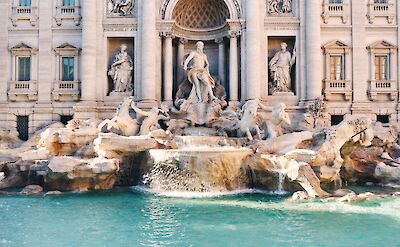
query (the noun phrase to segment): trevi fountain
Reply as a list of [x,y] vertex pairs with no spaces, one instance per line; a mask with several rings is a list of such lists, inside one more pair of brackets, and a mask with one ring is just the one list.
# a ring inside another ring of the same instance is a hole
[[[20,140],[16,128],[0,128],[0,246],[14,247],[61,246],[289,246],[399,246],[400,218],[400,127],[390,104],[397,103],[396,80],[390,80],[386,66],[396,64],[397,47],[386,40],[367,46],[336,41],[323,46],[325,57],[327,71],[323,90],[318,66],[322,65],[321,39],[328,31],[321,32],[319,19],[336,31],[354,20],[340,35],[351,29],[355,37],[367,39],[365,32],[393,24],[395,14],[386,13],[396,4],[389,1],[369,1],[368,25],[380,24],[375,29],[357,26],[367,22],[366,14],[358,8],[361,1],[352,1],[352,18],[342,12],[349,11],[348,1],[323,1],[324,13],[315,1],[269,0],[265,1],[209,0],[111,0],[101,7],[93,0],[59,1],[53,27],[46,25],[54,20],[45,0],[40,0],[40,18],[33,18],[36,8],[29,7],[34,1],[21,1],[25,5],[13,6],[10,29],[16,35],[38,24],[40,35],[44,35],[39,50],[24,43],[8,48],[14,60],[22,56],[40,56],[40,63],[32,62],[40,71],[39,93],[24,92],[32,89],[30,83],[6,94],[21,109],[34,108],[33,118],[19,118],[32,121],[26,141]],[[66,43],[53,49],[58,63],[69,69],[68,82],[60,78],[58,91],[51,93],[54,101],[46,105],[45,97],[47,68],[48,30],[57,30],[56,34],[78,29],[82,26],[82,59],[79,46]],[[73,117],[63,124],[57,121],[41,126],[57,111],[68,111],[74,109]],[[76,90],[78,72],[73,69],[75,62],[81,61],[82,91]],[[381,81],[368,80],[372,88],[361,88],[368,75],[382,76]],[[264,26],[272,36],[266,38],[267,48],[260,42]],[[367,73],[368,61],[376,64],[378,71]],[[357,82],[357,89],[349,86],[352,69]],[[351,62],[350,51],[358,61],[345,69],[343,62]],[[160,20],[155,16],[156,2],[161,5]],[[13,122],[1,109],[1,121]],[[335,125],[329,116],[344,117]],[[37,96],[39,101],[33,106],[21,100],[34,101]],[[369,52],[370,60],[362,57],[363,49]],[[347,111],[347,100],[351,103],[351,112]],[[73,109],[68,100],[77,101]],[[107,53],[109,65],[103,64]],[[0,19],[9,12],[1,11]],[[268,53],[268,59],[263,58],[262,52]],[[82,25],[80,15],[80,2],[82,6]]]
[[[372,229],[362,226],[364,221],[376,221],[376,231],[392,234],[387,237],[396,242],[395,232],[400,229],[399,201],[396,189],[400,184],[400,150],[397,125],[385,127],[364,117],[351,117],[336,126],[324,128],[319,125],[319,117],[324,110],[324,102],[319,98],[310,103],[305,113],[290,117],[283,102],[271,108],[256,100],[250,100],[241,105],[227,105],[225,90],[218,79],[210,75],[208,58],[203,51],[204,44],[199,41],[194,51],[187,55],[183,65],[187,77],[180,87],[173,105],[163,105],[146,110],[140,109],[131,95],[124,98],[112,119],[70,120],[66,126],[57,122],[37,132],[27,142],[21,142],[15,133],[5,131],[1,132],[0,181],[0,215],[3,222],[12,221],[16,225],[24,224],[24,230],[18,230],[18,238],[25,237],[24,246],[40,246],[41,240],[53,246],[123,246],[127,243],[149,246],[217,246],[234,241],[240,246],[282,245],[295,246],[361,246],[364,240],[356,237],[362,233],[352,232],[344,243],[340,239],[347,229],[361,228],[366,242],[374,246],[380,245],[379,237],[366,236]],[[115,92],[131,92],[132,60],[126,52],[126,46],[122,45],[108,74],[114,80]],[[282,49],[271,62],[277,91],[284,92],[290,88],[290,76],[288,70],[296,56],[286,52],[286,44],[282,42]],[[31,238],[32,232],[39,234],[41,225],[55,216],[62,228],[46,229],[46,238]],[[0,232],[0,244],[17,247],[12,226]],[[271,110],[271,118],[265,119],[259,113],[259,109]],[[121,237],[111,236],[104,224],[118,231]],[[65,245],[57,244],[59,235],[68,238]],[[322,233],[321,228],[334,226],[335,230]],[[71,227],[80,228],[79,238],[74,231]],[[331,245],[327,238],[340,238],[330,243],[342,243]],[[224,234],[238,233],[228,239]],[[392,225],[385,225],[392,221],[397,221]],[[133,226],[139,230],[126,229]],[[302,234],[316,234],[308,237]],[[135,217],[128,220],[123,217]]]

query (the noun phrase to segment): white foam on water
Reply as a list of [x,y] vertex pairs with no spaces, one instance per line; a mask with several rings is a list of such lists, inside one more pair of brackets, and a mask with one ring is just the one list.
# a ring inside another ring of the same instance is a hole
[[147,194],[152,194],[157,196],[161,196],[175,198],[184,198],[188,199],[193,198],[213,198],[226,196],[243,194],[260,193],[260,191],[252,189],[243,189],[223,192],[223,191],[202,192],[190,191],[167,191],[150,189],[150,188],[143,186],[133,186],[132,189],[139,192]]
[[[322,212],[346,214],[357,214],[380,215],[389,217],[400,221],[400,199],[396,198],[397,199],[390,199],[378,200],[378,206],[363,206],[358,203],[334,202],[327,202],[315,201],[311,202],[293,201],[274,202],[252,201],[224,200],[195,200],[190,202],[192,204],[207,206],[214,206],[214,205],[230,207],[240,207],[261,210],[273,211],[276,210],[292,211],[307,212]],[[185,204],[189,201],[183,199],[181,200],[177,199],[172,202]]]

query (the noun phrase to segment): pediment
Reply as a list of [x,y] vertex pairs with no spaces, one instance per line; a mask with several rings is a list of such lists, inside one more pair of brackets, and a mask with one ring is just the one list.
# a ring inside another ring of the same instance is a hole
[[373,43],[366,48],[368,49],[397,49],[397,47],[389,42],[388,42],[384,40],[380,41],[378,41]]
[[338,40],[334,40],[336,41],[332,41],[327,43],[322,47],[326,49],[333,48],[350,48],[350,46],[343,42]]
[[56,47],[55,50],[79,50],[81,49],[67,42],[64,43]]
[[22,42],[20,43],[19,43],[10,48],[10,50],[32,50],[35,49],[30,46]]

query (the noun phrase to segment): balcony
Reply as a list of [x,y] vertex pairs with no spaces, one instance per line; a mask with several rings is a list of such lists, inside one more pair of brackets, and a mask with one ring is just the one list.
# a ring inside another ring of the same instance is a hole
[[373,80],[368,83],[370,83],[368,93],[372,101],[383,100],[387,100],[393,101],[397,100],[398,96],[396,81],[392,80]]
[[38,99],[38,95],[37,82],[35,81],[10,81],[9,84],[8,96],[10,101],[34,101]]
[[348,101],[352,100],[352,88],[351,81],[349,80],[325,80],[324,83],[324,94],[325,98],[327,101],[342,100]]
[[11,21],[13,26],[16,27],[18,26],[18,21],[29,21],[32,27],[36,26],[38,21],[37,8],[33,6],[14,6],[13,8],[12,6]]
[[323,11],[322,15],[321,15],[325,24],[328,24],[330,18],[340,18],[343,24],[347,24],[349,17],[349,10],[347,0],[344,0],[343,3],[329,3],[329,0],[324,0],[323,7]]
[[368,12],[367,17],[370,24],[373,24],[376,18],[385,18],[387,19],[387,23],[392,24],[395,17],[395,4],[390,0],[388,0],[388,3],[375,3],[374,4],[372,0],[369,1],[371,1],[368,5]]
[[54,89],[52,94],[55,101],[78,101],[80,98],[80,82],[76,81],[57,81],[55,82],[54,83]]
[[80,6],[65,6],[59,5],[61,6],[56,6],[56,12],[55,19],[57,26],[61,26],[64,19],[65,20],[71,20],[74,22],[75,26],[79,26],[81,22],[81,19]]

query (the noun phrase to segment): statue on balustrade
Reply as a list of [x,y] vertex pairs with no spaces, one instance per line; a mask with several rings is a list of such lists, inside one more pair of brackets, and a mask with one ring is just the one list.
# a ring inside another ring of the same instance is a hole
[[131,15],[133,11],[134,3],[133,5],[133,0],[109,0],[109,11],[110,13],[122,16]]
[[[200,41],[196,43],[196,50],[191,52],[184,62],[184,70],[188,72],[188,80],[192,85],[192,89],[190,94],[187,100],[192,103],[207,103],[210,101],[217,100],[217,97],[214,96],[213,89],[215,85],[215,81],[210,74],[209,69],[209,62],[207,56],[204,52],[204,43]],[[191,67],[188,67],[190,62],[191,62]]]
[[113,92],[121,93],[122,92],[132,92],[133,90],[132,80],[133,62],[130,56],[127,51],[127,45],[123,44],[120,49],[120,52],[116,55],[110,70],[109,69],[108,75],[112,78],[114,86]]
[[295,47],[292,55],[288,50],[287,52],[287,46],[288,46],[285,42],[281,42],[281,51],[278,51],[275,55],[271,60],[269,64],[270,68],[271,76],[273,78],[272,85],[273,93],[278,92],[292,92],[291,69],[294,64],[296,60],[296,51]]

